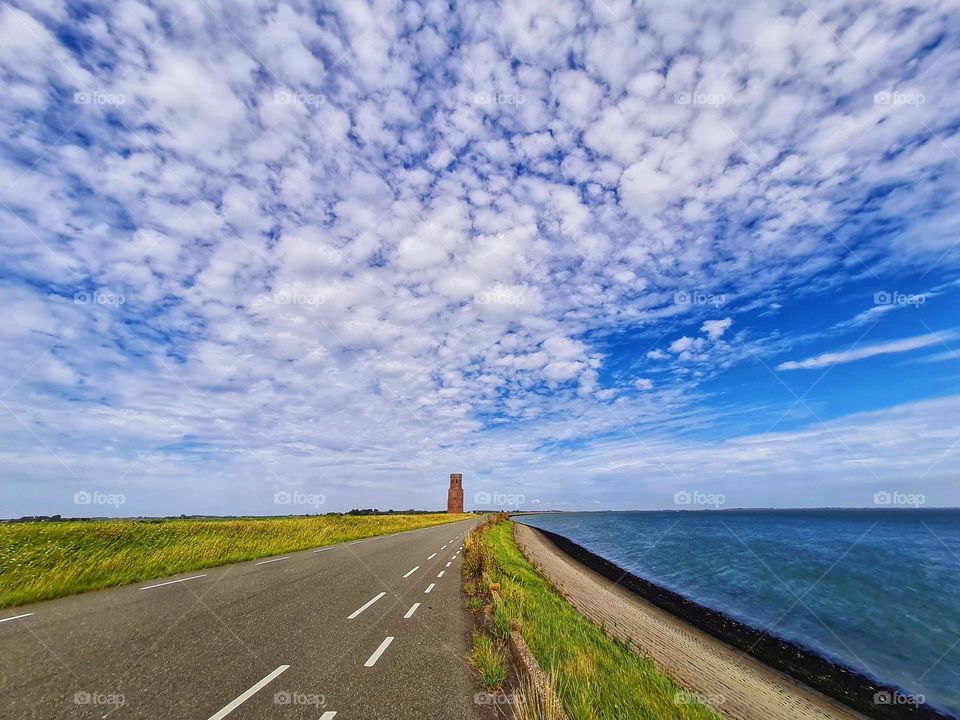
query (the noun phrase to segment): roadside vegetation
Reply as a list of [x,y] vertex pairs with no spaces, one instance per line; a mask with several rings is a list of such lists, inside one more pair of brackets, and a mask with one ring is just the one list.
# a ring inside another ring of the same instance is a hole
[[[493,516],[467,537],[464,548],[464,574],[475,592],[470,599],[481,596],[491,583],[499,584],[498,599],[485,607],[486,625],[495,643],[508,636],[512,628],[518,630],[548,678],[567,716],[572,720],[718,720],[719,716],[658,670],[653,662],[619,641],[611,638],[569,604],[529,562],[514,541],[512,521],[502,516]],[[559,709],[551,706],[549,695],[536,696],[527,682],[515,691],[518,701],[513,704],[513,718],[545,720],[559,716]]]
[[507,676],[507,667],[502,649],[492,641],[490,637],[482,632],[474,632],[473,638],[474,642],[474,649],[469,658],[470,663],[478,673],[480,686],[489,692],[493,692],[502,688]]
[[116,520],[0,523],[0,608],[152,579],[232,563],[458,521],[472,516],[441,513],[408,515],[334,515],[280,518],[153,520]]

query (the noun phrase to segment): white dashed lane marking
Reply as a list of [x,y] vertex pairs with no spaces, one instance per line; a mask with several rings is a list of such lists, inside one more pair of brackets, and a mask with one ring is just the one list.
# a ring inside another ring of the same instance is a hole
[[264,687],[289,668],[289,665],[282,665],[276,669],[215,714],[211,716],[208,720],[221,720]]
[[354,619],[384,596],[387,593],[381,592],[359,608],[350,615],[349,614],[348,619]]
[[[6,622],[19,619],[25,618],[33,615],[33,613],[27,613],[9,617],[0,619],[0,623]],[[146,589],[145,587],[141,589]]]
[[199,578],[206,577],[206,573],[197,575],[181,579],[163,582],[152,585],[141,587],[140,590],[146,590],[178,583],[180,583]]
[[366,667],[373,667],[379,659],[383,653],[393,641],[395,637],[388,636],[367,660],[364,665]]

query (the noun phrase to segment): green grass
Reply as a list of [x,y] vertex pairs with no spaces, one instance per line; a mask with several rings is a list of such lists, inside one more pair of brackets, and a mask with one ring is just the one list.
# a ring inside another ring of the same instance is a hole
[[500,689],[506,679],[507,669],[502,653],[494,644],[490,637],[480,632],[474,632],[473,636],[474,642],[474,649],[469,658],[470,664],[477,670],[481,687],[490,692]]
[[309,517],[143,521],[121,520],[26,523],[0,523],[0,608],[146,580],[199,569],[461,520],[473,516],[436,514],[365,516],[319,516]]
[[484,601],[481,597],[473,596],[469,596],[465,604],[466,609],[472,612],[478,612],[482,610],[485,605]]
[[553,678],[563,706],[572,720],[663,720],[669,718],[699,720],[717,720],[718,716],[707,707],[692,700],[691,695],[658,670],[652,661],[636,653],[626,645],[608,637],[599,627],[589,621],[555,591],[545,578],[533,567],[517,547],[513,537],[513,522],[507,521],[489,526],[482,538],[487,551],[486,569],[493,581],[501,583],[502,604],[507,614],[520,622],[523,637],[545,672]]

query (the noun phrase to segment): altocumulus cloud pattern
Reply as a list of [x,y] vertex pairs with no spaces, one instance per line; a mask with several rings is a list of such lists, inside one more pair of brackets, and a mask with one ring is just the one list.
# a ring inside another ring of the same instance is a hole
[[3,506],[10,513],[276,512],[275,497],[314,499],[298,511],[336,510],[358,505],[441,507],[449,470],[466,468],[467,495],[523,497],[527,507],[664,507],[709,485],[731,505],[867,504],[877,490],[924,493],[941,504],[960,501],[945,480],[956,459],[958,401],[954,330],[957,290],[960,15],[949,2],[533,2],[147,2],[81,3],[17,0],[0,8],[2,309]]

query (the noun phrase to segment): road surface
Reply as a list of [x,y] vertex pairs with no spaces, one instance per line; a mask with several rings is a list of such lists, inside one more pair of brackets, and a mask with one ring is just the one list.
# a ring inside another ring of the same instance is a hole
[[4,720],[60,720],[66,718],[148,718],[152,720],[248,720],[268,718],[323,720],[398,720],[494,718],[492,707],[475,702],[476,680],[465,659],[470,647],[471,620],[464,610],[460,584],[463,535],[479,520],[466,521],[221,567],[0,611],[0,717]]

